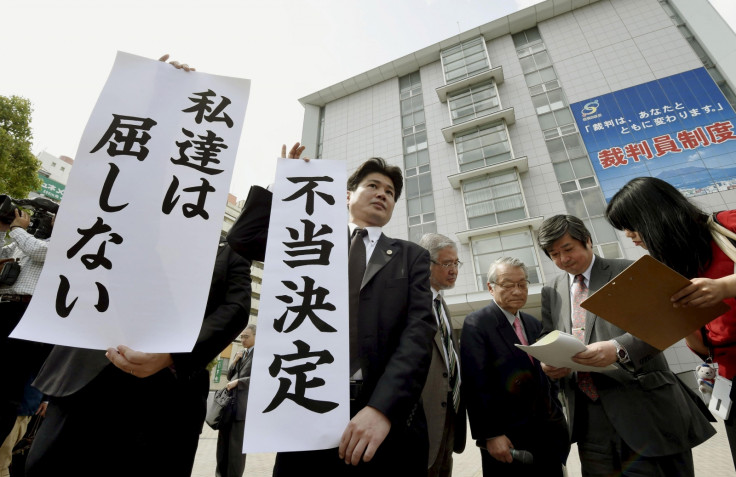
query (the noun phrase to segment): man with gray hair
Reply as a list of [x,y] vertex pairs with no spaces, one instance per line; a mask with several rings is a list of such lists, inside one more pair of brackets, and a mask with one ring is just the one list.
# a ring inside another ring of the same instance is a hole
[[439,329],[435,335],[429,374],[421,397],[427,421],[429,444],[428,477],[448,477],[452,474],[453,452],[462,453],[465,447],[466,435],[465,408],[460,396],[460,384],[459,347],[452,331],[449,311],[440,291],[453,288],[462,262],[458,261],[457,247],[454,241],[444,235],[429,233],[420,238],[419,245],[428,250],[430,255],[430,283],[433,296],[433,308]]
[[541,333],[542,325],[535,317],[519,311],[527,302],[529,283],[527,269],[519,259],[502,256],[489,267],[487,286],[493,298],[487,306],[468,315],[465,320],[461,335],[462,391],[467,406],[472,435],[481,449],[483,476],[563,476],[562,468],[570,448],[567,438],[567,429],[561,405],[556,396],[556,390],[543,372],[538,361],[519,349],[514,345],[534,343]]

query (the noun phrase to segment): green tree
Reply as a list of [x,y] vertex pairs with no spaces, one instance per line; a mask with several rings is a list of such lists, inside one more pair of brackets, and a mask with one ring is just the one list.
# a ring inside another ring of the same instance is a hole
[[39,189],[42,183],[38,176],[38,171],[41,164],[31,151],[32,133],[30,125],[32,109],[30,101],[24,98],[17,96],[8,97],[0,95],[0,194],[10,195],[15,198],[25,198],[30,191]]

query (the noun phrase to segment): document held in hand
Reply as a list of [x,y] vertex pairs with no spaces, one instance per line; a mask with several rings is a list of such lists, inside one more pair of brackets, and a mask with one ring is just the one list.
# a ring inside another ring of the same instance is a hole
[[585,350],[586,346],[579,340],[570,334],[557,330],[555,330],[533,344],[528,346],[517,344],[515,346],[537,359],[541,362],[559,368],[570,368],[575,371],[599,372],[617,369],[613,364],[605,367],[599,367],[583,365],[573,362],[572,357],[576,354]]
[[728,310],[728,306],[724,302],[708,308],[689,307],[685,308],[675,308],[669,298],[675,293],[690,284],[689,280],[647,254],[632,264],[613,279],[581,303],[582,307],[655,347],[664,350]]

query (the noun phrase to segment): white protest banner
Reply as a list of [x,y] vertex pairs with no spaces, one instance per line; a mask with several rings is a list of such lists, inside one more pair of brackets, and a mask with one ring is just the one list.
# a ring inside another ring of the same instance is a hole
[[28,309],[11,337],[92,349],[104,349],[122,344],[144,352],[190,352],[200,330],[211,281],[217,245],[249,93],[250,81],[176,69],[168,64],[120,52],[82,136],[76,158],[55,223],[44,268]]
[[349,323],[347,270],[348,240],[346,192],[347,175],[344,161],[279,159],[274,187],[259,313],[258,339],[254,351],[243,448],[245,453],[314,450],[336,447],[349,420]]

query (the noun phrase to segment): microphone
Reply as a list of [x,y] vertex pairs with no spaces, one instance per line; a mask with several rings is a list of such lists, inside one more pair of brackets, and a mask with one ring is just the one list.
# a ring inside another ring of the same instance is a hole
[[531,452],[524,450],[518,450],[511,447],[510,453],[514,461],[523,464],[533,464],[533,456]]

